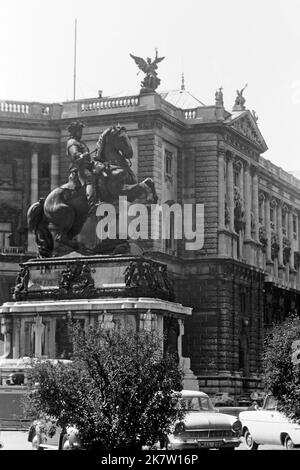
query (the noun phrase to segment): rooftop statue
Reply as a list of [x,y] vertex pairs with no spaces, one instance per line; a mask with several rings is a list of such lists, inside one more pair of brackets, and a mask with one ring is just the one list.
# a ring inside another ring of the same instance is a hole
[[160,79],[158,78],[156,70],[158,69],[157,64],[162,61],[166,57],[158,57],[158,50],[155,48],[156,54],[153,62],[148,56],[145,61],[143,58],[138,57],[131,54],[130,55],[138,66],[140,70],[147,74],[141,83],[141,88],[142,86],[141,92],[152,92],[156,90],[160,83]]
[[247,83],[241,90],[238,90],[236,91],[237,95],[235,101],[234,108],[233,106],[233,111],[238,111],[245,110],[245,104],[246,100],[243,95],[244,90],[245,90],[248,85]]
[[224,106],[223,95],[223,90],[222,92],[223,88],[221,86],[215,93],[215,102],[216,106]]
[[27,214],[28,227],[35,235],[40,258],[51,257],[53,253],[53,239],[48,224],[53,224],[57,232],[56,238],[57,242],[67,246],[74,250],[92,254],[74,238],[80,233],[86,220],[94,211],[97,204],[106,203],[113,203],[117,201],[119,196],[126,196],[128,201],[132,202],[144,195],[153,202],[157,203],[157,196],[153,179],[147,178],[138,184],[135,174],[131,169],[131,160],[133,156],[133,149],[125,127],[119,125],[110,127],[100,134],[95,151],[91,153],[81,139],[83,123],[74,122],[69,127],[70,137],[67,143],[67,156],[70,160],[70,175],[67,183],[51,191],[47,198],[42,198],[30,207]]

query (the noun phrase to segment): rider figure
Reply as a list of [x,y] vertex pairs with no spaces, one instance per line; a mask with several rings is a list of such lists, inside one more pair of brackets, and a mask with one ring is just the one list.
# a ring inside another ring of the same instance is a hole
[[95,178],[92,172],[92,164],[89,149],[85,143],[81,140],[84,124],[78,121],[74,121],[67,128],[70,135],[67,144],[67,157],[69,157],[71,161],[69,169],[72,171],[77,170],[80,182],[86,187],[86,192],[89,208],[89,213],[91,213],[96,207],[94,195],[95,193]]

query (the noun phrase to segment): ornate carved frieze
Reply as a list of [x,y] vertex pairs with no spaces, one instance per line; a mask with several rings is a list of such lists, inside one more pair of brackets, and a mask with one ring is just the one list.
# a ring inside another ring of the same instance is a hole
[[167,267],[164,265],[159,265],[155,266],[147,261],[143,260],[137,260],[131,262],[125,271],[125,281],[126,287],[148,287],[154,291],[163,291],[171,297],[174,297],[174,289],[173,284],[168,275],[167,271]]
[[237,137],[225,132],[224,134],[224,138],[225,142],[226,142],[235,149],[254,160],[257,161],[259,160],[259,154],[255,151],[253,149],[250,144],[248,146],[247,144],[243,142]]
[[259,145],[261,143],[257,133],[253,127],[250,122],[250,120],[245,117],[240,119],[236,121],[232,124],[232,127],[240,133],[249,139],[253,141]]
[[[47,260],[44,264],[24,263],[16,281],[16,285],[12,292],[14,300],[51,299],[68,299],[114,297],[155,297],[164,300],[174,300],[175,294],[172,280],[168,276],[166,265],[141,257],[134,257],[125,261],[123,274],[118,271],[120,278],[117,283],[103,286],[95,274],[99,266],[91,256],[91,260],[70,260],[63,263],[61,268],[57,267],[52,260]],[[99,261],[100,265],[107,262],[106,258]],[[28,288],[28,280],[32,281]]]
[[78,293],[83,295],[86,294],[88,295],[89,291],[94,290],[94,280],[91,275],[92,271],[89,265],[85,263],[79,261],[77,262],[66,266],[66,268],[62,271],[59,283],[59,289],[62,291],[68,292],[71,290]]

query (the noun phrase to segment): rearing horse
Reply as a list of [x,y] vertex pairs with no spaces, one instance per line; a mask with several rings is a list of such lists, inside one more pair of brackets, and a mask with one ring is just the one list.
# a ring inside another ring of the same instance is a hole
[[[79,181],[77,170],[72,170],[67,183],[51,191],[45,199],[41,199],[30,207],[27,214],[28,227],[35,235],[40,257],[48,257],[52,256],[54,245],[52,235],[49,229],[49,223],[53,224],[57,231],[56,240],[61,243],[75,250],[85,249],[85,247],[73,238],[80,233],[87,218],[89,209],[85,188]],[[136,177],[130,167],[130,160],[133,155],[133,149],[125,128],[120,126],[112,126],[104,131],[100,136],[96,148],[96,157],[92,160],[91,165],[96,181],[96,200],[100,203],[115,203],[120,195],[127,196],[128,201],[132,202],[145,194],[149,199],[149,192],[152,196],[151,201],[157,203],[157,196],[153,180],[147,177],[143,182],[137,183]]]

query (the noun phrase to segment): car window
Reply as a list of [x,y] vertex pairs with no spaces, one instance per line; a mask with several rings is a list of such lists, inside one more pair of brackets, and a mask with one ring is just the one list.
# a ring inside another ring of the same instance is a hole
[[185,398],[181,399],[180,403],[180,407],[185,410],[188,411],[210,411],[214,410],[214,409],[210,400],[208,397],[187,397],[189,398]]
[[266,398],[265,409],[268,410],[275,410],[277,406],[277,401],[273,396],[269,396]]

